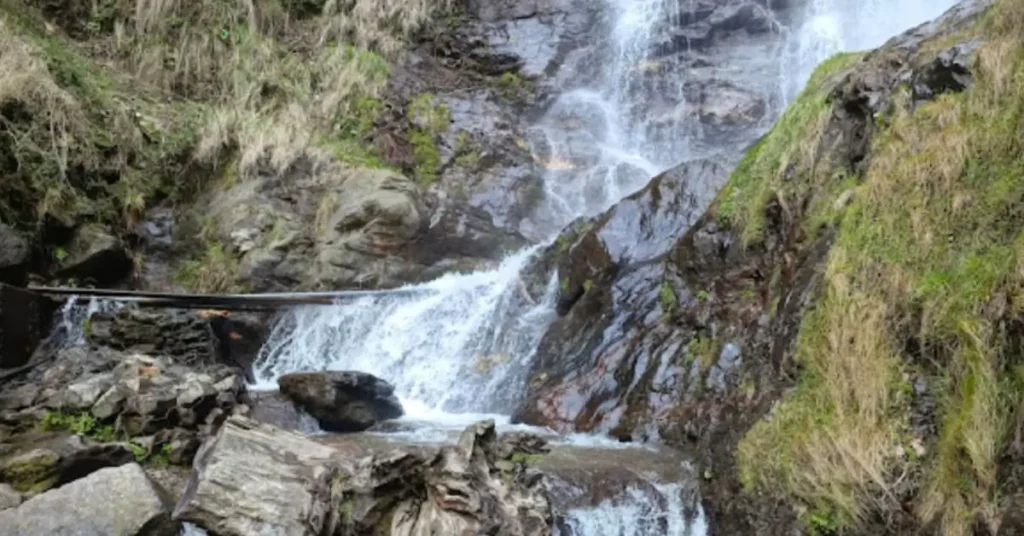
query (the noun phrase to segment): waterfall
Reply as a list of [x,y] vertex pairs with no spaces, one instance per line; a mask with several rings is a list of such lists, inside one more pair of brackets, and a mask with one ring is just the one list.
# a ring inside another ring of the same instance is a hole
[[791,32],[782,67],[787,75],[783,77],[783,93],[787,102],[796,96],[810,77],[816,66],[829,57],[839,52],[865,50],[880,46],[893,36],[908,29],[936,18],[956,4],[958,0],[809,0],[803,16],[797,22],[795,31]]
[[[409,419],[433,423],[441,438],[453,425],[491,414],[499,421],[516,406],[527,382],[526,375],[541,337],[553,319],[558,283],[553,273],[532,296],[525,271],[533,257],[576,217],[597,214],[644,185],[652,176],[690,157],[691,124],[651,125],[645,117],[646,100],[656,95],[679,109],[688,106],[683,97],[683,73],[656,80],[636,73],[645,68],[656,26],[695,9],[693,0],[605,0],[608,36],[602,74],[586,87],[566,88],[527,134],[532,154],[544,169],[545,196],[535,217],[548,241],[509,256],[494,269],[465,274],[451,274],[416,287],[429,292],[411,297],[385,294],[335,306],[298,309],[281,318],[256,362],[257,388],[273,389],[280,374],[314,370],[359,370],[375,374],[394,384]],[[816,65],[835,52],[876,47],[891,35],[941,14],[956,0],[810,0],[787,35],[785,49],[778,60],[782,78],[779,90],[789,100],[801,89]],[[666,499],[652,502],[647,495],[632,492],[593,506],[574,510],[565,517],[563,536],[607,534],[624,536],[704,534],[703,517],[684,524],[678,487],[659,487]]]
[[688,520],[685,513],[682,499],[684,490],[677,484],[655,484],[653,487],[658,496],[653,499],[648,492],[632,487],[619,497],[606,500],[595,506],[575,509],[568,513],[560,531],[556,532],[556,536],[575,536],[596,535],[619,536],[699,536],[706,533],[706,523],[700,513],[695,520]]
[[[444,412],[509,414],[525,390],[526,374],[538,343],[553,318],[558,283],[552,273],[541,296],[528,295],[523,272],[534,254],[554,239],[562,228],[577,217],[597,214],[645,185],[651,177],[684,159],[685,135],[654,128],[645,121],[643,110],[634,106],[665,86],[653,86],[633,75],[647,57],[656,25],[679,14],[681,0],[607,0],[606,25],[612,38],[606,54],[606,67],[592,86],[564,91],[530,132],[534,157],[544,165],[546,197],[538,210],[549,241],[511,255],[494,270],[448,275],[417,287],[431,292],[425,297],[377,296],[333,307],[296,310],[280,320],[256,363],[257,388],[273,388],[280,374],[302,370],[353,369],[373,373],[393,383],[410,416],[436,419]],[[681,97],[681,80],[669,80]]]

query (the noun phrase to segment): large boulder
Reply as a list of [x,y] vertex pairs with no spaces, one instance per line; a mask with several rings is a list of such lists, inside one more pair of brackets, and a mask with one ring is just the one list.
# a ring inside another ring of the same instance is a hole
[[16,507],[0,511],[0,532],[7,536],[70,535],[176,536],[181,528],[170,519],[171,504],[165,492],[150,481],[140,466],[133,463],[114,468],[101,469],[84,478],[32,498]]
[[455,446],[395,449],[391,444],[386,450],[351,441],[322,442],[241,417],[231,417],[198,457],[188,489],[175,509],[174,519],[187,521],[221,536],[273,533],[285,536],[317,534],[429,536],[435,534],[514,534],[526,536],[550,536],[553,517],[540,474],[522,463],[524,444],[536,451],[538,441],[503,441],[496,435],[493,421],[481,422],[466,429]]
[[394,388],[387,382],[368,373],[344,371],[327,371],[308,373],[295,373],[282,376],[278,381],[281,392],[316,419],[324,430],[336,432],[359,432],[369,428],[378,422],[403,416],[402,406],[394,394]]
[[63,278],[74,278],[93,282],[99,285],[107,285],[119,282],[130,274],[134,265],[123,241],[112,235],[104,226],[97,224],[89,224],[76,229],[72,239],[58,261],[57,276]]
[[331,289],[373,286],[388,287],[428,280],[456,267],[473,266],[501,257],[507,250],[523,245],[523,239],[496,228],[486,213],[426,190],[410,178],[386,169],[349,168],[331,160],[318,160],[309,154],[285,174],[252,176],[231,189],[219,193],[208,206],[214,236],[238,262],[237,282],[255,290]]
[[283,536],[300,536],[326,534],[325,528],[329,516],[331,480],[337,472],[326,465],[334,454],[333,450],[300,435],[242,418],[230,418],[217,435],[208,442],[196,458],[189,484],[174,510],[174,518],[192,523],[221,536],[246,536],[254,534],[275,534]]

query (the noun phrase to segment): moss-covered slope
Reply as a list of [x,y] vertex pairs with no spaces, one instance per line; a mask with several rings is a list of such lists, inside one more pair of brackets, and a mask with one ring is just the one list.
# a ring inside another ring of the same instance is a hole
[[[791,225],[790,239],[798,243],[834,234],[820,297],[803,316],[793,360],[799,372],[796,386],[740,442],[736,459],[743,487],[795,502],[812,533],[860,533],[874,527],[898,532],[907,520],[941,534],[996,533],[1002,516],[1024,488],[1019,478],[1024,396],[1021,311],[1024,279],[1024,2],[1001,0],[967,27],[936,33],[911,47],[890,46],[867,55],[840,56],[821,69],[809,88],[774,129],[744,160],[719,199],[718,220],[735,228],[749,244],[759,244],[780,221]],[[872,121],[837,146],[829,129],[858,105]],[[934,83],[928,92],[929,72],[954,68],[958,57],[969,65],[970,87]],[[855,93],[877,97],[871,101],[845,98]],[[835,71],[849,73],[839,80],[825,81]],[[856,150],[857,139],[865,142],[863,154]]]

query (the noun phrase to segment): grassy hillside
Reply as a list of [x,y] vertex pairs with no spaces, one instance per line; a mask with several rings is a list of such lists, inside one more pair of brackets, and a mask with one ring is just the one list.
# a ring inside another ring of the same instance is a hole
[[81,221],[100,221],[120,230],[132,226],[146,208],[159,202],[186,203],[199,191],[258,172],[279,173],[301,157],[337,159],[352,165],[382,166],[368,135],[384,106],[379,97],[389,75],[389,61],[432,16],[448,8],[448,0],[205,0],[187,3],[164,0],[115,0],[29,3],[16,0],[0,0],[0,159],[0,218],[45,242],[48,229],[71,227]]
[[[1024,299],[1024,1],[1001,0],[971,28],[941,42],[925,43],[918,55],[928,62],[940,48],[978,36],[984,40],[973,59],[974,84],[962,93],[947,93],[913,108],[906,83],[897,90],[886,113],[875,119],[875,130],[865,162],[851,168],[824,141],[823,129],[836,110],[823,82],[860,59],[860,55],[838,57],[822,68],[800,99],[773,130],[744,160],[720,198],[719,218],[735,226],[748,241],[757,241],[764,231],[764,208],[773,201],[799,220],[810,237],[832,228],[837,235],[826,266],[823,296],[803,320],[795,359],[801,370],[797,387],[740,443],[738,461],[744,486],[794,500],[803,507],[807,524],[818,534],[852,531],[908,510],[922,523],[934,522],[944,535],[971,534],[978,525],[994,529],[1005,498],[1021,486],[1006,468],[1019,461],[1024,425],[1024,328],[1019,319]],[[933,420],[936,433],[928,434],[920,420]]]

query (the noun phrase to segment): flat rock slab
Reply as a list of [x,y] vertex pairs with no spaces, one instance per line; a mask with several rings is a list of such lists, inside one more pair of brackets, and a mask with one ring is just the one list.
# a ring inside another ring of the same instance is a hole
[[14,508],[0,511],[0,535],[9,536],[176,536],[180,530],[178,524],[171,521],[170,514],[172,505],[166,494],[150,481],[140,466],[135,463],[118,467],[102,469],[64,486],[34,497]]

